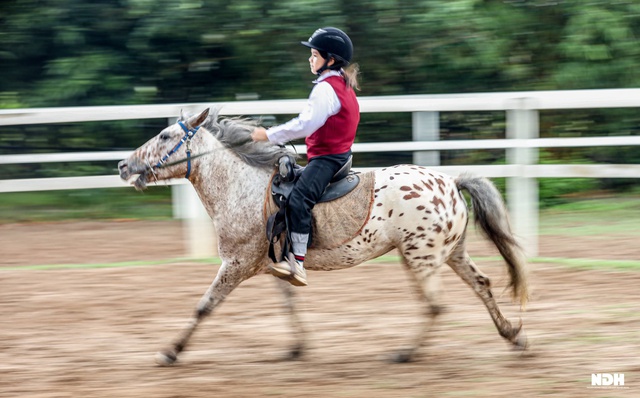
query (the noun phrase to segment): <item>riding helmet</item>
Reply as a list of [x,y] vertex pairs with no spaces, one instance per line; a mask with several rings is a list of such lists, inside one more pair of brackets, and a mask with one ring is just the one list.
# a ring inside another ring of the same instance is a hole
[[353,45],[348,35],[341,30],[333,27],[325,27],[316,30],[310,38],[306,41],[302,41],[301,44],[307,47],[318,50],[324,58],[334,57],[338,64],[347,65],[351,61],[353,53]]

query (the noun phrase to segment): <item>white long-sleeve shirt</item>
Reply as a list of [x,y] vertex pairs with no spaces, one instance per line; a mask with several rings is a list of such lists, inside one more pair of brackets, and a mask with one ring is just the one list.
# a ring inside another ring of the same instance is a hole
[[288,122],[277,126],[272,127],[267,130],[267,136],[270,141],[277,144],[282,144],[297,139],[308,137],[324,125],[328,118],[338,113],[341,109],[341,105],[337,95],[329,83],[322,81],[331,76],[340,76],[340,72],[332,70],[324,74],[314,81],[315,85],[312,90],[305,106],[299,116],[294,118]]

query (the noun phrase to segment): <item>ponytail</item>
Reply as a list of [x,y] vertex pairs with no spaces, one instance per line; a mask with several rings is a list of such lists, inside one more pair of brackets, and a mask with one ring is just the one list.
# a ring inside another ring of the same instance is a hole
[[359,66],[356,62],[342,69],[342,73],[347,85],[356,90],[360,90],[358,80],[359,70]]

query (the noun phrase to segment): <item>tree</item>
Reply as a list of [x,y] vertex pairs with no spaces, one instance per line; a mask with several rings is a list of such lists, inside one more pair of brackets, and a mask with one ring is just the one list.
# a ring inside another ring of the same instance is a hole
[[[639,87],[640,51],[636,41],[640,34],[640,5],[637,1],[463,0],[326,0],[322,2],[303,0],[210,0],[205,2],[189,0],[100,0],[89,2],[77,0],[4,1],[0,21],[0,107],[41,107],[225,101],[240,98],[281,99],[306,97],[311,87],[306,48],[298,44],[320,26],[338,26],[349,32],[355,44],[355,60],[362,67],[362,96],[410,94]],[[160,129],[164,121],[133,121],[84,125],[7,127],[0,130],[0,152],[123,148],[135,146]],[[578,135],[598,133],[638,134],[640,122],[633,111],[588,110],[570,116],[561,112],[543,114],[542,135]],[[503,115],[443,114],[443,131],[457,137],[493,137],[504,132]],[[358,138],[363,141],[407,140],[410,136],[410,117],[402,114],[364,115]],[[575,158],[637,162],[636,150],[624,150],[613,155],[609,150],[594,148],[579,153]],[[500,153],[469,154],[474,160],[501,161]],[[551,151],[550,157],[567,155]]]

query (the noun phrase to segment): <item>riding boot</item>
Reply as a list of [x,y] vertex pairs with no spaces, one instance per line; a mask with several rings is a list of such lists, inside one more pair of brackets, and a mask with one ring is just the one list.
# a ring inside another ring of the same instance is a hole
[[281,279],[289,281],[292,285],[299,286],[307,286],[307,280],[306,271],[301,263],[297,261],[292,253],[288,253],[284,260],[274,264],[269,267],[272,274]]

